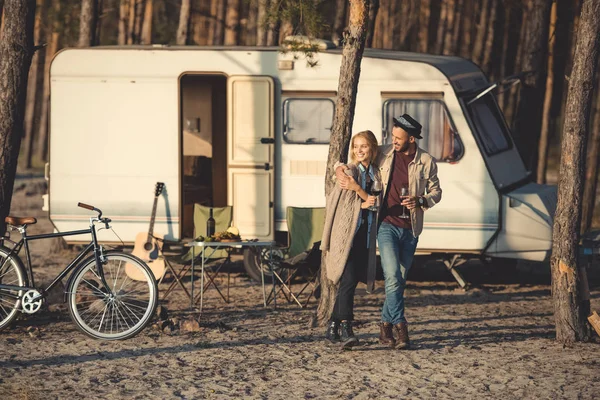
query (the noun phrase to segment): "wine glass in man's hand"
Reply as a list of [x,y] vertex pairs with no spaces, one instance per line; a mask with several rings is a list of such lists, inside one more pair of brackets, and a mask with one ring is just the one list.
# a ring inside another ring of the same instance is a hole
[[376,180],[372,182],[371,189],[371,195],[376,196],[375,205],[370,207],[369,208],[370,211],[377,211],[379,206],[378,203],[378,197],[381,193],[383,188],[382,186],[382,182]]

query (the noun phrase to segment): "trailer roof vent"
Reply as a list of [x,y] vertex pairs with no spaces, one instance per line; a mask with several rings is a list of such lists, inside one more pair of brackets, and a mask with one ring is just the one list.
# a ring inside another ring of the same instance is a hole
[[323,39],[311,38],[307,36],[299,35],[291,35],[293,36],[288,36],[283,40],[282,45],[284,47],[291,50],[299,50],[303,48],[315,48],[319,50],[324,50],[333,49],[337,47],[333,42]]

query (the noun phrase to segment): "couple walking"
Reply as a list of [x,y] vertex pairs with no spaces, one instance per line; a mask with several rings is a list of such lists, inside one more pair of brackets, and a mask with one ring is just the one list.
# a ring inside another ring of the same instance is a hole
[[339,285],[338,293],[326,336],[331,342],[342,342],[344,347],[351,347],[359,343],[352,329],[354,294],[358,281],[366,278],[368,292],[373,290],[375,277],[376,257],[375,249],[377,240],[385,282],[385,298],[380,326],[380,343],[393,348],[403,349],[409,347],[408,325],[404,313],[404,291],[408,271],[412,263],[419,236],[423,227],[423,212],[440,201],[442,193],[437,175],[437,168],[434,158],[418,146],[416,139],[421,139],[422,126],[408,114],[393,119],[392,144],[379,146],[372,131],[362,131],[352,137],[350,153],[351,162],[346,165],[336,165],[336,188],[327,196],[326,217],[321,248],[325,253],[328,278]]

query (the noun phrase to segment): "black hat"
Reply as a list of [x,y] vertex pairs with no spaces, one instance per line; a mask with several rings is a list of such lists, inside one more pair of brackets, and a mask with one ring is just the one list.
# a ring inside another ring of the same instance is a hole
[[394,118],[393,117],[394,125],[401,128],[406,131],[409,135],[413,136],[418,139],[422,139],[421,133],[422,125],[420,124],[408,114],[402,114],[404,115]]

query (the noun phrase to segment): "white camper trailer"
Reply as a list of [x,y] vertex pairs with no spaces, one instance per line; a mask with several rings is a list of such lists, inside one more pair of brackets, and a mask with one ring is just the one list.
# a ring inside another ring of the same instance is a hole
[[[193,203],[233,206],[233,223],[245,238],[275,239],[277,232],[286,232],[285,211],[288,206],[311,207],[324,206],[324,176],[342,55],[340,49],[327,49],[317,53],[318,65],[310,67],[303,59],[275,48],[245,47],[207,47],[129,46],[63,50],[51,64],[50,161],[47,169],[49,192],[46,198],[51,220],[58,231],[77,230],[88,215],[76,206],[78,201],[92,203],[114,216],[114,227],[124,241],[133,242],[136,233],[148,230],[155,182],[165,182],[165,190],[158,203],[155,231],[172,240],[193,236]],[[551,229],[556,197],[555,188],[532,183],[491,91],[481,95],[490,85],[478,66],[462,58],[368,49],[364,52],[352,131],[373,130],[381,143],[389,143],[391,117],[407,112],[423,123],[424,139],[418,144],[437,158],[443,198],[438,205],[427,212],[418,250],[420,254],[476,255],[544,261],[551,250]],[[100,231],[100,240],[116,241],[112,232]]]

